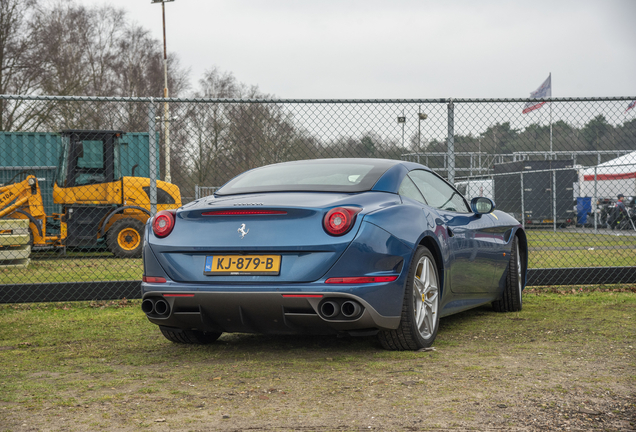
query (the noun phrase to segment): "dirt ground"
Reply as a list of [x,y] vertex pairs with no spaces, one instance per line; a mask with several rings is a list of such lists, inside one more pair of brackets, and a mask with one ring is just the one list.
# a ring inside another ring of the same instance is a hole
[[[108,356],[90,344],[76,346],[72,339],[56,345],[55,364],[42,352],[43,364],[37,365],[40,342],[0,346],[0,358],[5,376],[0,378],[6,396],[0,402],[0,431],[150,430],[155,431],[329,431],[390,430],[569,431],[636,431],[636,335],[634,299],[601,298],[599,306],[592,303],[571,304],[554,296],[527,298],[523,312],[516,314],[496,314],[488,306],[443,319],[434,350],[419,352],[384,352],[374,338],[239,335],[225,335],[214,345],[202,347],[179,346],[165,341],[156,328],[139,321],[145,342],[141,347],[134,339],[112,342],[113,355]],[[16,361],[34,355],[32,366],[22,366]],[[90,362],[81,356],[90,351]]]

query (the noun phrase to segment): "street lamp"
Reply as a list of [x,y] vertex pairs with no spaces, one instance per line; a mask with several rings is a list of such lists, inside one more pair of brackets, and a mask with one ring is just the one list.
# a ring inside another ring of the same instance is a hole
[[418,153],[421,152],[421,121],[427,119],[427,114],[421,112],[421,104],[418,109]]
[[[169,105],[166,100],[164,103],[164,143],[165,165],[165,181],[171,183],[170,158],[170,141],[169,120],[170,122],[169,113]],[[168,98],[169,94],[168,89],[167,62],[166,34],[165,17],[165,2],[171,2],[175,0],[151,0],[151,4],[160,3],[162,4],[163,32],[164,63],[164,98]]]

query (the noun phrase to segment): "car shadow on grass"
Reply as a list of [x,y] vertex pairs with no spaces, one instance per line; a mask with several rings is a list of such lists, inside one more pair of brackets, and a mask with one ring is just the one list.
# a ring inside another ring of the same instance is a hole
[[[174,350],[194,350],[230,356],[256,355],[274,358],[284,353],[285,356],[295,355],[299,357],[319,357],[324,356],[328,358],[351,355],[356,356],[374,355],[379,352],[385,352],[381,346],[376,336],[351,336],[347,334],[333,335],[275,335],[232,333],[225,333],[213,344],[201,346],[197,346],[173,344]],[[444,339],[444,334],[457,331],[461,332],[463,327],[470,330],[476,327],[483,328],[483,318],[493,315],[497,316],[490,305],[480,307],[449,316],[441,319],[438,339]]]

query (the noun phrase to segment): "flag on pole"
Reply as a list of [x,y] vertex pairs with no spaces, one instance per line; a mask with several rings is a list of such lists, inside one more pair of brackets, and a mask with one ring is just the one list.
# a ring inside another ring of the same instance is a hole
[[[540,99],[542,98],[551,97],[551,73],[546,80],[542,84],[538,89],[531,93],[530,98],[535,99]],[[546,102],[534,102],[530,101],[525,104],[522,113],[525,114],[537,109],[541,108]]]
[[636,105],[636,100],[635,100],[631,102],[628,106],[625,112],[629,111],[629,110],[634,108]]

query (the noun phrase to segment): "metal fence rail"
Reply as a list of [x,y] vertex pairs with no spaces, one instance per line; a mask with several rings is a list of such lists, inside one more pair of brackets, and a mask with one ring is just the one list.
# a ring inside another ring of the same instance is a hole
[[[30,262],[25,266],[11,256],[11,230],[0,227],[0,251],[0,302],[31,301],[36,298],[95,299],[129,294],[142,275],[141,261],[134,252],[141,239],[135,232],[151,213],[208,195],[240,172],[266,164],[292,160],[337,157],[369,157],[408,160],[423,163],[451,181],[468,197],[482,195],[494,198],[498,208],[516,216],[524,224],[529,236],[531,280],[533,285],[631,282],[636,261],[636,233],[634,201],[636,194],[636,110],[625,110],[633,97],[595,98],[553,98],[541,109],[521,114],[527,99],[328,100],[173,99],[28,96],[0,96],[1,125],[5,129],[0,135],[0,219],[25,218],[39,208],[32,195],[28,205],[8,196],[8,184],[23,182],[27,189],[30,173],[37,179],[42,213],[30,218]],[[123,176],[129,182],[123,191],[102,186]],[[72,197],[54,186],[74,187]],[[163,117],[165,104],[169,104],[169,116]]]

